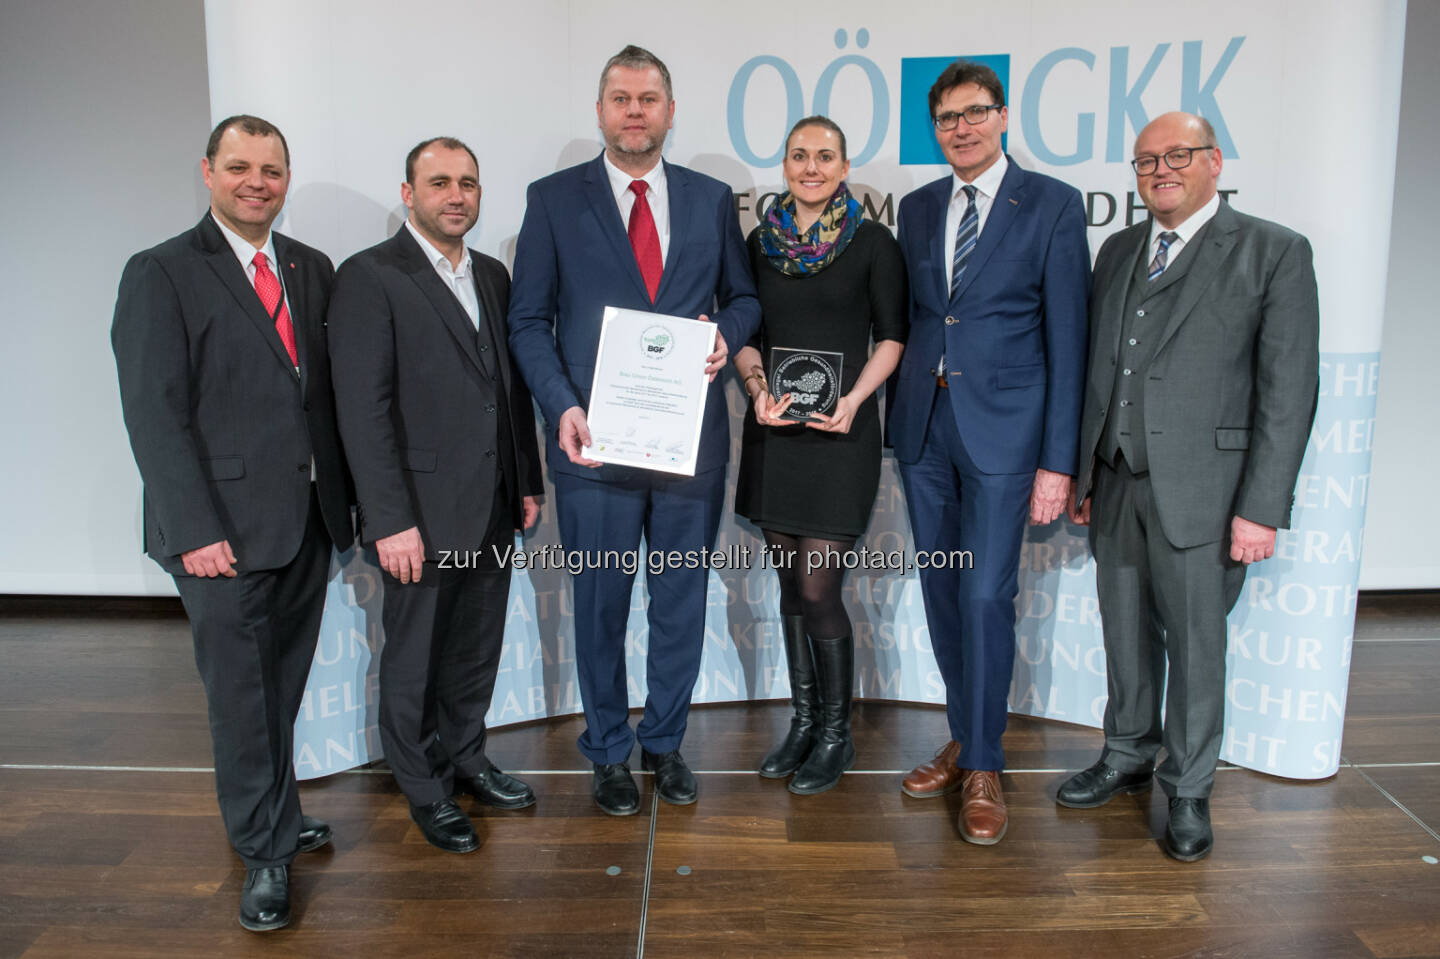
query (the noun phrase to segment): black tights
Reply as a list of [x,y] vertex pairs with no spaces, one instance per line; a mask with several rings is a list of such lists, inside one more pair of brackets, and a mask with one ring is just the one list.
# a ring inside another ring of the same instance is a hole
[[780,585],[780,609],[782,616],[802,616],[807,634],[813,639],[832,639],[851,635],[851,623],[842,601],[841,588],[845,572],[843,556],[853,545],[854,539],[837,540],[806,536],[795,536],[766,529],[763,533],[770,553],[770,565],[776,570]]

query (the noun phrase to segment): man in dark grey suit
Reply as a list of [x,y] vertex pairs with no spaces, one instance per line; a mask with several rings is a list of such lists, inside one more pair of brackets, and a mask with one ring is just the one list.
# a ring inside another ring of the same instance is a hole
[[1213,846],[1208,804],[1222,739],[1227,614],[1239,596],[1247,565],[1273,556],[1277,528],[1288,527],[1297,475],[1315,411],[1318,383],[1318,302],[1310,246],[1304,237],[1276,224],[1235,212],[1216,193],[1223,158],[1209,123],[1197,116],[1170,112],[1147,125],[1135,142],[1133,165],[1150,220],[1109,237],[1097,258],[1091,302],[1090,356],[1081,432],[1081,468],[1070,518],[1090,527],[1108,668],[1105,746],[1099,762],[1063,783],[1056,798],[1061,805],[1085,809],[1148,787],[1153,773],[1170,800],[1165,850],[1182,862],[1203,859]]
[[295,854],[330,842],[330,826],[302,815],[293,764],[293,730],[317,641],[332,545],[344,550],[353,542],[347,474],[336,430],[324,322],[334,272],[324,254],[270,230],[283,206],[290,178],[288,148],[279,130],[261,118],[241,115],[223,120],[211,134],[201,171],[210,193],[210,210],[195,228],[132,257],[122,275],[112,329],[124,418],[144,486],[144,539],[147,553],[173,576],[191,624],[196,658],[208,701],[219,804],[230,841],[247,866],[239,919],[251,931],[273,930],[289,923],[288,866]]
[[475,154],[458,139],[438,138],[421,142],[408,154],[401,194],[410,216],[393,237],[350,258],[340,267],[330,308],[330,345],[340,429],[357,489],[361,540],[375,545],[385,575],[383,617],[386,639],[380,666],[379,730],[386,758],[425,838],[440,849],[465,854],[478,848],[478,833],[451,796],[456,785],[490,806],[516,810],[535,803],[530,786],[496,768],[485,755],[486,721],[502,647],[511,572],[497,558],[511,547],[515,530],[536,520],[541,479],[530,394],[509,362],[505,329],[510,280],[502,263],[465,247],[465,235],[477,221],[481,191]]

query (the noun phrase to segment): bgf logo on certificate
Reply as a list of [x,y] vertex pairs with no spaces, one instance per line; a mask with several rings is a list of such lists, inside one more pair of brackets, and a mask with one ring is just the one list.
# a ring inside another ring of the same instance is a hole
[[709,380],[704,372],[707,357],[715,350],[716,325],[693,319],[606,306],[603,316],[587,415],[593,445],[583,448],[583,455],[595,461],[694,476]]

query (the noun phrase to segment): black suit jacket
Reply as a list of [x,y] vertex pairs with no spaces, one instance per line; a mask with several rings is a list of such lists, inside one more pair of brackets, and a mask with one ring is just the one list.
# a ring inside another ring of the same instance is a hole
[[[531,396],[509,362],[504,324],[509,300],[509,276],[501,262],[472,250],[473,277],[491,348],[481,357],[474,324],[404,225],[393,237],[348,259],[340,268],[330,308],[330,345],[341,431],[358,494],[362,542],[370,542],[418,526],[428,559],[437,560],[441,549],[473,550],[483,545],[497,478],[505,471],[514,527],[522,526],[522,496],[540,494],[542,487]],[[508,411],[509,450],[497,448],[498,422],[484,422]]]
[[112,328],[124,418],[144,485],[144,548],[167,572],[184,575],[180,553],[228,539],[242,570],[273,569],[287,564],[300,548],[309,508],[312,458],[324,523],[335,545],[343,550],[353,542],[348,477],[336,427],[324,321],[334,273],[327,256],[277,232],[272,239],[295,333],[300,372],[298,378],[272,321],[219,228],[208,213],[196,227],[131,258],[122,275]]

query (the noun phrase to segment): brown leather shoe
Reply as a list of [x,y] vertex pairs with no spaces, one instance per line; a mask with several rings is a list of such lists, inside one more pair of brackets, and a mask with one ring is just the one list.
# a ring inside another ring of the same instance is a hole
[[962,748],[958,742],[951,740],[946,743],[931,760],[922,763],[910,772],[902,782],[902,791],[905,795],[921,799],[939,797],[950,793],[961,787],[961,771],[956,764]]
[[963,770],[962,807],[959,819],[959,829],[963,840],[974,844],[987,845],[998,843],[1005,834],[1008,824],[1008,814],[1001,787],[998,772],[990,770]]

